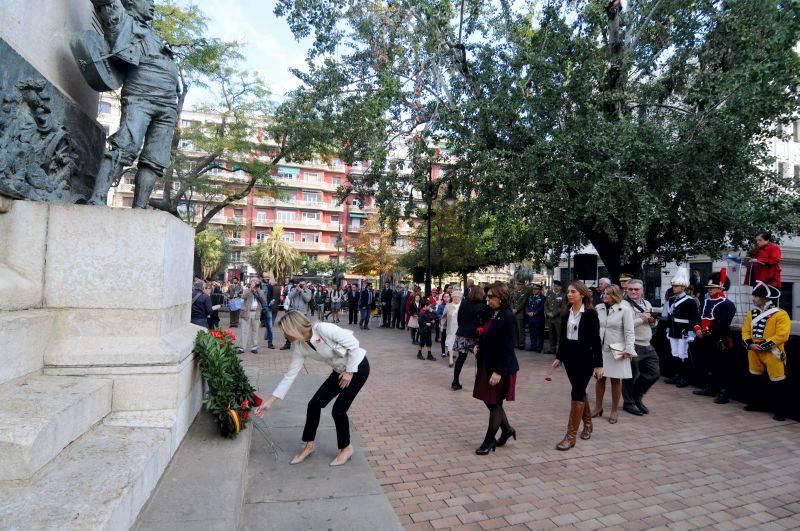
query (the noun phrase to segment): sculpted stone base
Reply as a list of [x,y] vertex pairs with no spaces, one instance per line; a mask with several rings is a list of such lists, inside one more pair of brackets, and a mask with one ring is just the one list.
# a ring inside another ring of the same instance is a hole
[[[0,214],[0,397],[8,397],[0,409],[0,455],[4,447],[10,457],[0,468],[0,521],[16,524],[27,518],[27,528],[123,529],[131,526],[202,405],[202,387],[198,364],[192,349],[199,328],[189,323],[190,315],[194,230],[164,212],[20,201],[12,201],[6,212]],[[70,411],[52,409],[55,403]]]

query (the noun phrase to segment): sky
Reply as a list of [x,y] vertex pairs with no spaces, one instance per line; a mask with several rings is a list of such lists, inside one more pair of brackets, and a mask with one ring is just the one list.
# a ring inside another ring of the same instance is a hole
[[[273,13],[275,0],[183,0],[178,3],[197,5],[205,14],[208,19],[208,32],[210,36],[228,40],[240,41],[245,59],[243,66],[247,70],[256,72],[267,84],[277,100],[288,91],[298,86],[299,82],[288,70],[292,67],[304,68],[305,51],[311,44],[311,38],[299,44],[294,38],[285,20],[277,18]],[[187,107],[191,108],[210,96],[206,92],[197,88],[190,90],[187,99]]]

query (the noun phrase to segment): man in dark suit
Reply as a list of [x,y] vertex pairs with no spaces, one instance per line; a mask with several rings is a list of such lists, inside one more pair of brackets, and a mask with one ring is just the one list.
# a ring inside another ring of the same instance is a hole
[[273,349],[275,348],[273,344],[273,319],[272,308],[275,297],[274,287],[270,281],[269,274],[266,272],[262,272],[261,290],[264,297],[265,302],[262,306],[261,319],[262,326],[266,327],[265,335],[264,339],[268,341],[268,348]]
[[399,320],[399,324],[398,328],[402,330],[405,329],[406,319],[406,310],[409,297],[411,292],[408,290],[406,285],[404,284],[401,289],[400,298]]
[[371,309],[375,307],[375,295],[371,283],[367,283],[366,287],[361,291],[358,304],[361,315],[359,323],[359,327],[365,330],[369,330],[368,323],[369,325],[370,313]]
[[360,292],[352,285],[348,285],[347,290],[347,296],[346,296],[348,307],[348,316],[349,324],[356,324],[358,321],[358,305],[360,296]]
[[381,293],[381,300],[382,322],[381,327],[391,327],[391,310],[393,294],[390,284],[387,283]]

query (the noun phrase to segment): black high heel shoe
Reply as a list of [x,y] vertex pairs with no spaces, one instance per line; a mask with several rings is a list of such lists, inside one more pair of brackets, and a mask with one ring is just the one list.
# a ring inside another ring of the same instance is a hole
[[509,438],[516,440],[516,429],[512,428],[507,432],[502,433],[499,439],[497,440],[496,445],[497,447],[501,447],[505,445]]
[[478,455],[486,455],[496,450],[497,442],[496,440],[493,440],[489,443],[484,442],[475,452]]

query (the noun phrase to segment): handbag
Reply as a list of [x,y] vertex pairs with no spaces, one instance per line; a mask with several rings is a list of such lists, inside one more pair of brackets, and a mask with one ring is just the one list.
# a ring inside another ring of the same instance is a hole
[[242,307],[244,302],[243,298],[239,297],[238,297],[231,299],[228,304],[230,311],[237,311],[241,310]]
[[609,347],[613,356],[615,360],[622,360],[625,352],[625,343],[610,343]]

